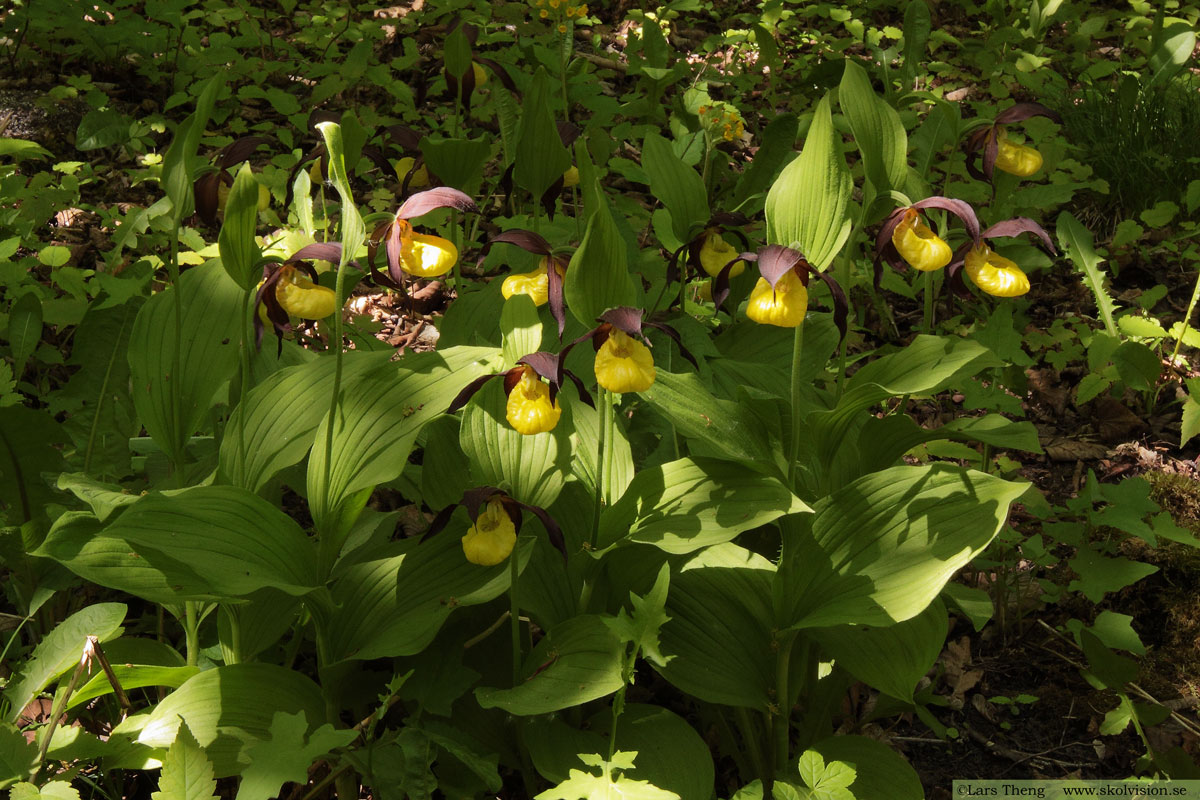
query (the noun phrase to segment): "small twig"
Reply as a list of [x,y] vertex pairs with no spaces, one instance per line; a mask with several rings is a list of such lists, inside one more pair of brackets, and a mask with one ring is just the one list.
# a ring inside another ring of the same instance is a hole
[[38,754],[39,773],[45,769],[45,759],[54,733],[67,702],[74,691],[83,672],[90,667],[98,641],[97,637],[89,635],[85,641],[80,660],[65,690],[55,700],[52,707],[49,721],[43,735]]
[[575,55],[602,69],[609,69],[619,73],[624,74],[628,72],[628,65],[622,62],[605,58],[595,54],[584,52],[576,52]]
[[104,672],[117,697],[119,703],[124,710],[122,720],[132,709],[132,704],[114,672],[98,641],[93,644],[95,658]]
[[492,633],[499,628],[504,625],[510,616],[510,611],[505,610],[494,623],[481,633],[465,642],[462,648],[465,650],[477,644],[485,639]]

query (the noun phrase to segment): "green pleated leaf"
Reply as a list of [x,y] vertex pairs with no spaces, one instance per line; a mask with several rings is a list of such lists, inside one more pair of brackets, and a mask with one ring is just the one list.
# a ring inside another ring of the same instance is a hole
[[[158,686],[176,689],[200,671],[198,667],[145,665],[111,663],[112,670],[122,688],[126,691],[149,686]],[[100,671],[72,694],[66,706],[67,711],[95,698],[113,693],[114,688],[104,671]]]
[[522,100],[522,115],[517,135],[516,156],[513,176],[517,185],[528,191],[537,203],[555,181],[561,178],[571,164],[570,154],[563,145],[557,129],[551,104],[551,91],[550,78],[544,66],[539,66]]
[[[574,403],[570,410],[572,424],[574,429],[572,437],[574,443],[572,465],[574,475],[594,492],[596,485],[600,414],[594,409],[582,403]],[[613,434],[606,442],[609,460],[604,476],[603,498],[606,503],[612,503],[624,493],[635,473],[629,441],[618,419],[613,421]]]
[[253,740],[268,740],[274,712],[304,713],[311,726],[319,726],[326,721],[324,702],[319,688],[300,672],[265,663],[245,663],[218,667],[203,671],[186,682],[155,707],[137,740],[140,744],[164,749],[174,743],[182,719],[212,762],[217,778],[238,774],[246,766],[236,758],[243,747]]
[[208,123],[217,95],[224,86],[225,78],[223,73],[218,72],[209,79],[200,92],[195,111],[180,124],[163,159],[162,172],[162,185],[171,204],[174,220],[180,221],[191,215],[194,209],[192,162],[195,158],[204,129]]
[[[455,608],[488,602],[506,591],[510,582],[510,566],[507,561],[492,567],[483,567],[466,561],[460,541],[470,523],[464,512],[455,513],[445,531],[427,542],[418,543],[413,540],[391,544],[336,574],[329,603],[314,606],[313,612],[328,640],[330,662],[349,659],[364,659],[413,655],[425,649]],[[522,535],[513,553],[524,566],[535,544],[533,536]],[[535,528],[533,522],[526,522],[529,532]]]
[[121,589],[157,602],[172,602],[184,599],[216,599],[241,597],[268,586],[295,595],[305,594],[317,585],[314,548],[296,523],[270,503],[245,490],[229,486],[203,486],[166,494],[151,493],[126,509],[115,522],[91,536],[87,524],[76,517],[54,527],[38,553],[54,558],[76,573],[99,584]]
[[[237,344],[244,294],[216,261],[183,272],[178,285],[153,295],[141,308],[134,323],[128,350],[134,404],[144,428],[173,462],[180,463],[185,441],[197,431],[213,404],[214,395],[235,371],[238,359]],[[176,339],[175,292],[179,292],[183,315],[178,361],[180,374],[174,375]]]
[[256,267],[261,254],[254,237],[257,223],[259,192],[259,185],[248,162],[244,162],[236,177],[227,199],[222,226],[218,238],[218,246],[223,267],[234,282],[244,290],[252,289],[261,278],[261,272]]
[[909,84],[917,76],[926,56],[928,41],[932,31],[932,20],[928,5],[922,0],[909,0],[905,10],[903,28],[903,58],[902,73]]
[[793,149],[798,131],[798,119],[795,114],[783,113],[771,120],[762,131],[761,144],[745,172],[740,177],[735,187],[731,207],[749,214],[763,204],[761,199],[751,207],[743,208],[743,204],[766,192],[780,170],[795,154]]
[[863,736],[839,735],[827,738],[812,746],[811,750],[820,753],[827,765],[837,761],[851,766],[855,771],[855,778],[847,787],[854,798],[886,798],[890,800],[922,800],[925,796],[918,774],[905,759],[883,743]]
[[[342,117],[347,123],[347,135],[344,140],[342,126],[333,122],[321,122],[317,126],[325,142],[328,153],[328,172],[330,181],[338,192],[341,201],[339,222],[340,238],[342,246],[340,268],[354,258],[366,237],[365,224],[355,203],[347,174],[347,156],[353,159],[352,165],[357,162],[360,149],[359,138],[365,136],[353,115],[348,113]],[[349,142],[351,132],[356,134],[354,143]],[[349,152],[351,143],[355,144],[354,152]],[[339,300],[339,306],[346,299],[342,296]]]
[[0,407],[0,502],[8,507],[8,524],[23,523],[45,513],[47,504],[59,500],[42,474],[48,474],[51,480],[64,466],[60,447],[67,439],[62,427],[47,410],[36,410],[21,406]]
[[468,460],[459,444],[460,432],[460,418],[453,416],[445,416],[432,421],[424,429],[425,444],[423,450],[420,480],[421,498],[430,509],[439,510],[459,502],[463,492],[472,487]]
[[94,477],[121,478],[130,471],[129,439],[140,432],[141,425],[137,418],[132,400],[129,363],[126,354],[136,316],[144,301],[142,297],[133,297],[117,306],[89,308],[76,331],[71,356],[68,363],[78,367],[62,389],[52,397],[52,408],[68,413],[63,425],[75,447],[74,463],[84,472]]
[[773,446],[761,422],[737,403],[716,398],[695,374],[676,374],[659,370],[654,384],[642,396],[676,427],[679,433],[702,445],[705,454],[717,455],[756,465],[757,469],[779,472],[777,448]]
[[549,631],[526,659],[521,682],[511,689],[477,688],[474,694],[482,708],[499,708],[519,716],[543,714],[574,706],[612,694],[623,686],[621,671],[623,646],[598,615],[582,615],[563,621]]
[[186,724],[180,723],[175,739],[165,755],[159,781],[159,789],[151,794],[152,800],[216,800],[217,785],[212,764]]
[[706,190],[699,174],[680,160],[667,140],[655,133],[649,133],[644,140],[641,163],[650,180],[651,194],[660,201],[670,214],[673,232],[677,241],[686,242],[707,222],[710,216]]
[[[279,471],[302,460],[312,446],[317,428],[328,414],[327,402],[333,387],[335,359],[324,356],[308,363],[279,370],[254,387],[232,414],[220,447],[219,467],[222,480],[257,492]],[[391,352],[370,353],[362,351],[350,351],[343,356],[343,381],[353,382],[374,371],[384,369]]]
[[29,291],[22,295],[13,303],[9,312],[6,334],[14,362],[14,375],[19,379],[24,371],[25,363],[33,353],[40,341],[43,327],[43,311],[41,301],[36,292]]
[[582,243],[572,257],[564,279],[564,293],[567,304],[575,318],[588,328],[594,326],[599,315],[609,308],[634,304],[636,295],[627,267],[627,251],[607,204],[600,204],[590,216]]
[[915,617],[888,627],[842,626],[814,629],[808,632],[821,646],[826,654],[834,659],[838,667],[846,670],[857,679],[895,698],[913,702],[913,692],[918,682],[930,669],[942,651],[948,630],[948,619],[945,607],[936,599],[929,607]]
[[499,379],[490,382],[464,411],[459,444],[467,458],[474,485],[497,486],[518,500],[541,507],[548,507],[557,497],[571,469],[571,449],[566,426],[561,424],[551,431],[527,436],[514,431],[505,418],[505,396]]
[[519,294],[505,300],[500,316],[500,326],[505,368],[511,368],[515,366],[518,359],[538,351],[541,343],[543,328],[537,308],[530,296]]
[[825,95],[817,106],[801,155],[785,167],[770,189],[765,206],[768,242],[798,248],[816,268],[823,270],[830,264],[849,236],[851,224],[847,211],[853,187],[850,174],[842,153],[840,141],[833,128],[829,97]]
[[847,58],[839,91],[839,104],[850,125],[855,142],[862,156],[866,178],[873,185],[876,196],[894,189],[902,189],[906,176],[907,134],[896,110],[876,94],[863,67],[852,58]]
[[661,652],[670,659],[665,666],[654,668],[679,689],[706,702],[763,710],[770,704],[774,685],[776,653],[773,647],[771,589],[774,567],[765,559],[730,543],[710,548],[692,559],[672,581],[667,606],[669,619],[660,632]]
[[910,619],[925,610],[953,574],[987,546],[1006,520],[1009,507],[1028,486],[940,463],[922,467],[894,467],[861,478],[813,505],[811,535],[805,534],[780,572],[778,591],[783,622],[796,629],[849,624],[887,626]]
[[[657,706],[630,703],[625,706],[619,719],[617,737],[619,748],[637,752],[635,768],[622,773],[630,778],[647,781],[655,786],[674,792],[683,800],[709,800],[712,794],[714,770],[708,746],[692,726],[675,713]],[[552,783],[560,783],[581,766],[578,753],[607,753],[612,712],[606,709],[592,716],[583,730],[571,727],[560,717],[536,718],[524,728],[524,745],[528,747],[535,767],[542,776]]]
[[322,536],[343,537],[367,499],[366,495],[378,484],[395,479],[402,471],[422,425],[444,412],[461,389],[476,377],[491,372],[496,350],[489,348],[456,347],[441,351],[414,354],[351,380],[343,376],[341,404],[334,422],[331,440],[327,441],[328,417],[323,417],[316,432],[308,469],[308,500],[316,528]]
[[601,523],[600,545],[604,546],[623,541],[651,544],[669,553],[681,554],[729,541],[745,530],[766,524],[784,515],[811,510],[790,492],[778,479],[750,471],[729,461],[704,458],[685,458],[638,472],[619,501],[604,512]]
[[438,137],[425,137],[420,141],[421,152],[430,171],[440,179],[443,184],[473,196],[482,182],[484,168],[491,156],[492,150],[492,140],[483,136],[476,138],[464,138],[454,139]]
[[128,607],[119,603],[99,603],[85,607],[58,624],[53,631],[38,643],[33,652],[24,662],[19,673],[10,679],[4,695],[9,705],[8,721],[16,722],[27,704],[53,681],[76,666],[82,657],[87,636],[95,636],[102,642],[119,635]]

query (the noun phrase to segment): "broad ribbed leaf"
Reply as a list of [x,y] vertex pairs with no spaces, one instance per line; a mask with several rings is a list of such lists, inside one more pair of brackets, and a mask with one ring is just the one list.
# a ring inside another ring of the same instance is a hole
[[[308,497],[313,520],[322,536],[342,537],[366,500],[365,494],[377,485],[400,476],[420,429],[426,422],[443,413],[460,390],[474,378],[492,371],[491,364],[497,354],[493,348],[458,347],[436,352],[418,353],[352,380],[343,377],[341,402],[334,422],[332,440],[327,443],[328,418],[323,418],[316,434],[308,469]],[[328,453],[333,454],[327,470]]]
[[[314,606],[313,611],[328,640],[328,661],[414,655],[426,647],[455,608],[488,602],[508,590],[511,568],[508,562],[487,568],[466,561],[460,541],[470,523],[463,512],[454,515],[446,531],[421,544],[411,539],[389,545],[336,575],[330,603]],[[533,549],[534,537],[522,535],[513,554],[523,567]],[[527,522],[531,532],[535,523]]]
[[676,687],[704,701],[761,710],[770,705],[774,682],[776,653],[773,647],[771,589],[774,567],[767,560],[731,543],[707,549],[691,560],[679,575],[672,578],[667,607],[669,619],[660,632],[661,652],[670,659],[664,667],[654,667]]
[[[339,195],[341,203],[339,224],[342,255],[340,268],[354,258],[366,237],[365,224],[355,203],[347,174],[346,157],[346,143],[343,137],[342,125],[332,122],[321,122],[317,126],[324,139],[328,154],[328,170],[329,178]],[[354,154],[355,163],[358,157]]]
[[906,166],[907,138],[904,127],[897,112],[876,94],[863,67],[852,58],[847,58],[839,91],[839,104],[850,125],[855,142],[863,159],[866,178],[873,185],[876,195],[884,194],[890,190],[903,188],[907,171]]
[[764,428],[757,418],[733,402],[715,398],[695,374],[676,374],[659,370],[654,384],[641,395],[675,426],[679,433],[702,444],[705,452],[745,462],[764,471],[779,473],[777,448],[773,447]]
[[128,607],[119,603],[99,603],[85,607],[57,625],[53,631],[38,643],[32,654],[25,660],[19,674],[11,678],[3,694],[9,705],[8,721],[15,722],[32,699],[55,679],[72,669],[79,663],[88,636],[95,636],[102,642],[119,635]]
[[319,687],[298,671],[263,663],[246,663],[218,667],[201,672],[186,682],[155,707],[136,741],[151,747],[166,748],[174,741],[182,718],[212,761],[216,777],[225,777],[239,773],[245,766],[236,759],[244,745],[253,740],[267,740],[275,711],[294,713],[303,711],[311,726],[316,727],[326,722],[325,706]]
[[621,671],[624,646],[597,615],[583,615],[563,621],[549,631],[525,660],[523,680],[512,689],[478,688],[474,694],[482,708],[499,708],[519,716],[545,714],[578,705],[613,693],[623,686]]
[[846,670],[857,679],[891,696],[912,703],[915,686],[932,666],[944,646],[948,628],[948,619],[945,607],[936,599],[925,611],[910,619],[888,627],[853,626],[847,625],[812,630],[808,633],[819,642],[825,654],[833,658],[838,667]]
[[[177,688],[200,671],[198,667],[179,666],[137,665],[113,663],[111,668],[121,687],[126,691],[149,686]],[[101,670],[95,670],[95,675],[72,694],[65,708],[69,710],[98,697],[113,693],[114,689],[107,675]]]
[[766,192],[775,176],[788,160],[795,156],[793,148],[797,137],[798,120],[795,114],[785,113],[773,118],[762,131],[761,144],[749,165],[736,184],[730,206],[749,215],[761,205],[762,200],[750,207],[743,207],[749,200]]
[[[254,387],[232,414],[221,443],[219,465],[222,480],[257,492],[279,471],[302,460],[312,446],[317,428],[329,412],[324,404],[332,393],[335,359],[324,357],[305,364],[279,370]],[[391,352],[370,353],[363,351],[351,351],[343,355],[343,381],[351,383],[377,370],[383,370]]]
[[240,169],[228,196],[222,225],[218,238],[218,244],[222,265],[232,280],[244,290],[252,289],[262,276],[256,266],[261,254],[255,239],[255,232],[258,214],[259,186],[247,161]]
[[43,473],[58,474],[64,466],[60,447],[67,439],[62,427],[46,409],[37,410],[21,406],[0,407],[0,502],[8,507],[8,524],[20,524],[46,513],[47,504],[58,499],[42,476]]
[[[556,499],[571,468],[571,449],[565,425],[556,426],[552,431],[526,436],[515,431],[505,418],[505,397],[499,380],[494,380],[487,385],[464,411],[459,444],[467,458],[474,485],[500,487],[517,500],[541,507],[548,507]],[[562,402],[567,400],[566,395],[560,395]]]
[[14,375],[19,378],[24,371],[25,363],[33,353],[40,341],[43,327],[43,308],[37,293],[31,291],[24,294],[12,304],[9,314],[6,335],[15,365]]
[[833,127],[829,98],[827,94],[818,104],[801,155],[784,168],[769,191],[766,204],[767,232],[768,242],[799,249],[814,267],[822,271],[830,264],[849,236],[851,224],[847,211],[853,186],[842,152],[841,143]]
[[624,541],[651,544],[669,553],[681,554],[729,541],[745,530],[767,524],[781,516],[811,510],[775,478],[751,471],[729,461],[705,458],[685,458],[637,472],[621,500],[605,511],[601,523],[600,545],[604,546]]
[[[153,439],[176,464],[180,462],[185,441],[197,431],[212,406],[214,395],[235,371],[238,359],[238,328],[243,307],[244,293],[229,277],[217,261],[183,272],[178,285],[158,293],[143,305],[135,320],[128,350],[134,404],[142,424]],[[180,292],[183,314],[178,359],[180,374],[173,375],[176,341],[175,292]]]
[[564,279],[564,296],[572,313],[586,328],[591,328],[599,315],[609,308],[634,305],[636,295],[627,267],[627,251],[610,210],[605,204],[599,204],[589,219],[582,243],[572,257]]
[[667,140],[655,133],[650,133],[645,137],[641,163],[650,180],[651,194],[660,201],[670,214],[674,236],[682,243],[690,240],[698,228],[706,223],[710,216],[706,190],[699,174],[680,160]]
[[932,22],[930,10],[925,0],[910,0],[905,9],[903,29],[903,59],[902,72],[909,81],[916,77],[926,57],[928,41],[932,31]]
[[[574,443],[572,465],[575,476],[594,492],[596,484],[600,412],[582,403],[574,403],[570,411],[574,430],[572,436]],[[610,504],[624,493],[635,473],[629,441],[619,421],[614,419],[612,434],[606,441],[608,460],[604,476],[603,499]]]
[[519,294],[505,300],[500,316],[500,326],[505,368],[513,368],[516,364],[517,360],[540,349],[543,327],[536,307],[532,299],[528,295]]
[[224,73],[219,72],[211,77],[200,92],[195,111],[180,124],[163,159],[162,170],[162,185],[172,206],[173,216],[177,222],[189,216],[194,208],[192,161],[196,155],[200,140],[211,115],[213,106],[225,80]]
[[242,597],[269,586],[297,596],[306,593],[317,585],[314,549],[297,524],[274,505],[245,490],[230,486],[201,486],[169,494],[149,494],[125,510],[113,523],[92,536],[85,520],[72,526],[73,517],[54,527],[40,551],[88,580],[159,602],[172,602],[184,599],[217,599]]
[[216,783],[213,766],[185,723],[181,723],[174,741],[167,752],[159,779],[159,789],[151,794],[152,800],[216,800]]
[[1005,522],[1010,505],[1028,486],[943,464],[920,467],[895,467],[865,476],[816,503],[810,534],[805,532],[779,574],[782,623],[798,629],[848,624],[886,626],[915,617],[931,603],[951,576],[986,546]]
[[537,203],[553,183],[558,180],[571,165],[570,155],[560,138],[551,106],[551,94],[550,79],[545,67],[539,66],[522,101],[522,114],[517,135],[516,155],[513,176],[517,185],[528,191]]

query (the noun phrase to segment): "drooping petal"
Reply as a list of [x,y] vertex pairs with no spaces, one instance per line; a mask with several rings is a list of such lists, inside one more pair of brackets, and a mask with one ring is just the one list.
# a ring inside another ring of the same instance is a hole
[[550,388],[531,366],[521,366],[521,376],[509,392],[506,407],[506,419],[515,430],[523,435],[532,435],[553,430],[561,416],[562,410],[556,399],[552,401],[550,397]]
[[892,244],[908,264],[919,271],[934,271],[944,267],[951,261],[952,251],[948,244],[934,233],[922,220],[919,214],[913,209],[908,209],[893,231],[891,238]]
[[501,563],[510,556],[516,542],[516,527],[499,496],[494,496],[479,515],[462,540],[464,555],[469,562],[483,566],[493,566]]
[[652,354],[647,346],[614,326],[607,338],[597,351],[594,368],[597,381],[600,386],[614,393],[637,392],[645,391],[655,382],[656,374]]
[[1043,159],[1039,151],[1032,147],[1011,142],[1005,138],[1001,138],[998,143],[998,151],[994,164],[995,168],[1019,177],[1029,177],[1038,171],[1043,163]]
[[458,250],[452,242],[442,237],[426,234],[414,234],[402,241],[401,252],[401,261],[404,271],[415,276],[425,278],[437,277],[445,274],[451,270],[458,259]]
[[773,288],[765,278],[760,278],[752,291],[747,308],[747,316],[755,322],[783,327],[798,327],[806,316],[808,299],[807,290],[794,270],[789,270],[777,280]]
[[1015,262],[997,254],[986,245],[981,243],[970,250],[965,257],[964,268],[969,277],[982,291],[993,296],[1007,298],[1025,295],[1030,289],[1030,283],[1026,275]]

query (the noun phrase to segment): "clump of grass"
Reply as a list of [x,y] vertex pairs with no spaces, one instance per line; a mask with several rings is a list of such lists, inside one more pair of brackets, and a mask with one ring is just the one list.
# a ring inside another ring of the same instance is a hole
[[1161,201],[1171,201],[1182,206],[1189,182],[1200,178],[1200,93],[1188,80],[1147,87],[1137,75],[1126,75],[1108,83],[1083,85],[1061,104],[1064,136],[1079,150],[1078,159],[1093,168],[1095,176],[1108,182],[1109,194],[1090,193],[1085,201],[1095,216],[1111,219],[1135,218],[1142,211]]

